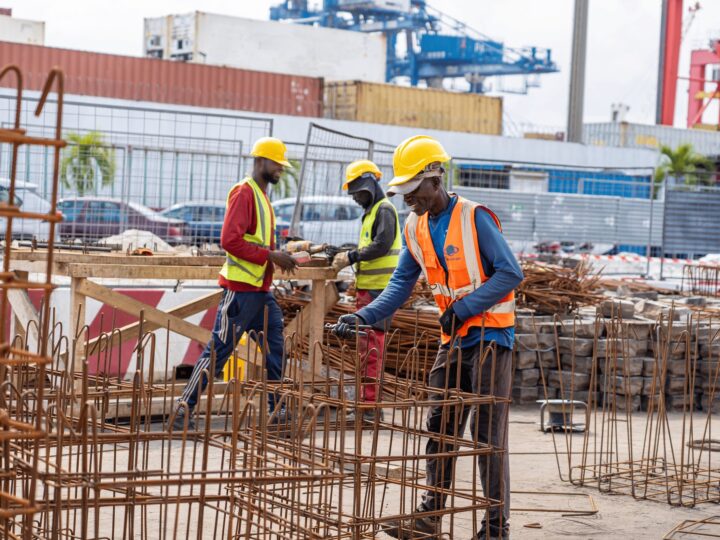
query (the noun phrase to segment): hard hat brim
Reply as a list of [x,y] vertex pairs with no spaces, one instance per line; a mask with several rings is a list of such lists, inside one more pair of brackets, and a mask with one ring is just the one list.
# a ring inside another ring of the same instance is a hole
[[401,195],[405,195],[414,191],[418,188],[425,178],[422,177],[414,180],[412,179],[401,183],[393,184],[391,183],[389,188],[387,191],[387,196],[393,196],[397,194]]
[[252,157],[261,158],[267,159],[281,165],[285,167],[292,167],[291,163],[285,160],[277,160],[262,154],[253,152],[251,155]]
[[418,171],[417,173],[410,173],[403,175],[396,176],[387,184],[391,187],[398,186],[410,181],[422,171]]

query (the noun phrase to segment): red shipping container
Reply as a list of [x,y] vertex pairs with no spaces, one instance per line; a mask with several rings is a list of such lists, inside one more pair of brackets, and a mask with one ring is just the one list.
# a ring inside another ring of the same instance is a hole
[[[24,74],[24,89],[40,91],[50,69],[60,67],[65,73],[65,92],[71,94],[247,111],[302,116],[319,117],[322,113],[323,79],[317,78],[280,74],[148,58],[124,56],[5,42],[0,41],[0,65],[17,64]],[[8,76],[1,85],[9,87],[15,82]]]

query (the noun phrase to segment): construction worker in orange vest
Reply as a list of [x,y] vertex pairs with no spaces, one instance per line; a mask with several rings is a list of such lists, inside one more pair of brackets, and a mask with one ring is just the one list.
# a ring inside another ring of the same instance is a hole
[[[444,186],[444,164],[451,159],[439,142],[431,137],[421,135],[404,140],[395,150],[393,159],[394,175],[387,195],[401,194],[412,211],[404,226],[403,246],[397,267],[383,293],[370,304],[355,313],[341,316],[333,331],[340,337],[349,338],[355,335],[359,325],[370,325],[392,313],[408,299],[418,278],[424,274],[440,310],[441,346],[428,379],[429,387],[444,389],[448,386],[469,392],[509,399],[511,391],[511,355],[514,339],[514,290],[524,277],[519,265],[503,236],[499,219],[489,208],[447,192]],[[472,539],[509,538],[509,496],[510,492],[507,425],[507,402],[472,407],[472,437],[480,443],[491,445],[498,451],[479,457],[479,474],[486,497],[503,503],[488,510],[480,530],[475,533]],[[384,532],[395,538],[437,537],[441,530],[442,512],[453,477],[454,461],[452,457],[436,458],[433,454],[452,452],[453,446],[434,437],[427,441],[427,490],[413,516],[385,524]],[[427,431],[454,437],[456,424],[462,437],[470,411],[465,410],[457,423],[453,412],[439,405],[428,410]],[[479,361],[488,346],[496,348],[495,367]]]
[[[383,175],[376,164],[369,160],[357,160],[346,166],[344,188],[364,210],[358,248],[338,253],[334,258],[332,266],[338,271],[350,265],[356,265],[356,305],[358,309],[367,305],[382,292],[387,285],[393,272],[397,265],[401,246],[400,226],[397,211],[391,202],[387,199],[379,182]],[[389,326],[390,316],[373,324],[367,335],[358,340],[358,356],[362,369],[361,376],[366,380],[362,387],[362,402],[376,402],[381,375],[385,340],[385,332]],[[381,408],[379,415],[374,408],[363,410],[362,415],[364,421],[373,422],[378,415],[382,420]],[[347,421],[355,421],[358,411],[352,411],[348,417]]]

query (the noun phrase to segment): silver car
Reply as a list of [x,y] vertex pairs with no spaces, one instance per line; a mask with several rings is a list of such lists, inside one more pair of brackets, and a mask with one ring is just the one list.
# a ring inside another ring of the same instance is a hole
[[[15,184],[15,205],[19,207],[21,211],[46,214],[50,211],[50,203],[41,197],[38,193],[38,185],[17,180]],[[12,227],[12,239],[29,240],[34,237],[40,241],[49,241],[50,229],[50,223],[34,219],[14,219]],[[10,196],[9,192],[10,180],[5,178],[0,178],[0,204],[9,204]],[[0,236],[4,237],[7,225],[7,218],[0,218]],[[58,240],[57,225],[55,239]]]
[[[363,209],[347,196],[317,196],[302,196],[298,236],[316,243],[327,243],[338,246],[346,244],[357,244],[360,233]],[[289,235],[289,228],[292,221],[296,198],[280,199],[272,203],[276,216],[276,228],[281,239]]]

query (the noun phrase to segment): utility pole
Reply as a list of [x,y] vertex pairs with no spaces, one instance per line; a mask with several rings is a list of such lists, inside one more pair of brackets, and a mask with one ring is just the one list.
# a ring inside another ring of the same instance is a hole
[[584,103],[585,71],[587,44],[587,34],[588,22],[589,0],[575,0],[574,11],[573,38],[571,68],[567,128],[567,142],[582,142],[583,113]]

